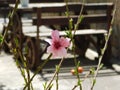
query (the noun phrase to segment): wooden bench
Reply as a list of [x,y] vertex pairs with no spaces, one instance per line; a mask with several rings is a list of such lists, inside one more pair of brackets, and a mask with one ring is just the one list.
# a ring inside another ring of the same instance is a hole
[[[88,47],[89,43],[91,43],[95,46],[97,51],[100,56],[101,52],[101,48],[102,49],[105,42],[105,36],[109,31],[111,21],[112,17],[113,5],[114,7],[113,3],[91,3],[87,4],[88,3],[84,4],[83,12],[85,11],[86,13],[82,13],[83,17],[83,19],[79,26],[80,27],[84,26],[82,30],[82,28],[78,28],[78,29],[75,34],[75,43],[79,50],[82,46],[85,50],[81,53],[85,54],[85,52]],[[32,38],[33,43],[29,40],[32,44],[34,47],[32,48],[36,49],[32,51],[37,52],[36,55],[38,55],[38,56],[35,57],[37,58],[41,57],[39,55],[40,55],[38,42],[42,37],[46,37],[51,36],[51,30],[53,29],[50,29],[50,32],[45,33],[43,29],[42,31],[44,32],[39,31],[39,27],[42,25],[53,26],[55,25],[60,26],[59,28],[60,32],[60,35],[66,35],[65,31],[64,30],[60,30],[61,27],[63,28],[68,27],[69,20],[67,16],[65,16],[66,9],[66,5],[62,6],[57,6],[49,7],[33,8],[33,11],[35,11],[36,15],[37,18],[34,18],[33,21],[33,25],[35,25],[37,26],[35,31],[34,32],[36,33],[24,32],[23,34],[28,37]],[[72,11],[72,15],[70,15],[70,17],[71,19],[72,17],[74,25],[77,22],[78,16],[76,13],[80,12],[82,5],[81,3],[68,3],[68,8],[71,13]],[[105,60],[111,58],[109,57],[111,53],[111,46],[109,41],[108,46],[108,47],[105,54],[104,58],[103,58],[105,62],[109,60]],[[97,28],[85,27],[86,26],[92,26],[92,24],[100,24],[102,23],[107,26],[105,28],[101,27],[96,29]],[[61,15],[59,14],[55,14],[58,16],[44,16],[43,13],[61,13]],[[88,44],[86,47],[86,48],[85,47],[83,43]],[[93,37],[97,39],[95,41],[93,38]],[[82,40],[80,39],[84,37],[84,39]],[[35,40],[36,36],[38,38]],[[38,62],[37,59],[36,62]],[[87,43],[85,43],[86,41]],[[33,44],[34,43],[34,46]]]
[[[30,13],[28,12],[36,14],[36,16],[37,17],[33,18],[33,26],[29,26],[25,28],[23,27],[22,34],[23,32],[24,37],[26,37],[25,43],[27,44],[30,51],[28,52],[30,53],[29,56],[27,56],[30,61],[30,68],[37,67],[41,62],[41,58],[44,52],[43,48],[43,47],[39,45],[43,43],[42,42],[46,44],[46,42],[41,41],[41,38],[44,37],[50,37],[51,35],[51,30],[57,29],[60,30],[60,35],[66,35],[65,31],[65,28],[69,28],[68,27],[69,20],[67,16],[65,16],[66,9],[66,5],[60,5],[62,6],[44,7],[37,7],[32,9],[23,9],[25,10],[18,9],[18,12],[21,13]],[[85,54],[86,50],[87,49],[89,44],[92,43],[95,47],[99,55],[101,54],[101,47],[102,49],[104,44],[105,38],[105,34],[106,36],[109,31],[110,25],[112,17],[113,3],[91,3],[87,4],[84,4],[83,13],[82,12],[83,19],[81,23],[80,22],[79,27],[76,32],[75,35],[74,40],[75,38],[75,44],[78,50],[83,51],[78,54],[82,53]],[[80,12],[82,5],[81,3],[68,3],[68,8],[71,15],[70,16],[73,20],[73,24],[75,24],[77,22],[78,18],[78,13]],[[108,57],[110,56],[111,52],[111,46],[109,41],[105,56],[104,61],[107,61],[106,58],[109,59]],[[92,28],[93,24],[100,24],[102,23],[107,26],[104,28]],[[50,17],[50,13],[55,14],[51,16]],[[30,32],[27,32],[27,30],[30,30]],[[44,27],[40,28],[42,27],[40,26],[46,26]],[[46,45],[44,48],[45,49],[46,49]],[[33,28],[32,29],[32,30],[29,29]],[[58,28],[55,27],[57,26]],[[96,38],[95,40],[93,39]],[[52,29],[51,27],[52,25]],[[45,29],[42,29],[43,28]],[[23,47],[24,49],[24,46]]]

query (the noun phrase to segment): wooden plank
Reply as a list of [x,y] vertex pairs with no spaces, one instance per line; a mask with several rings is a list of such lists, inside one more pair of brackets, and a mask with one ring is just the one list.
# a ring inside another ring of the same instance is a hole
[[108,3],[89,3],[85,4],[85,10],[107,10],[109,6],[110,8],[111,6],[111,10],[114,6],[114,4],[110,2]]
[[[29,10],[33,8],[39,8],[37,7],[41,8],[42,12],[53,12],[53,8],[54,10],[54,12],[59,12],[57,11],[61,12],[65,12],[66,10],[66,3],[62,2],[62,3],[55,2],[57,3],[48,3],[50,2],[45,3],[39,2],[41,3],[33,3],[35,4],[31,3],[30,3],[28,7],[21,7],[21,5],[18,5],[18,9],[22,9],[21,10],[23,9],[24,12],[25,8],[27,10]],[[107,10],[109,6],[111,9],[112,9],[114,5],[112,4],[114,3],[86,3],[88,4],[84,4],[84,10],[88,10],[86,11],[91,10]],[[70,11],[74,11],[74,12],[82,10],[81,9],[82,4],[79,2],[71,2],[73,3],[69,2],[68,5],[69,12]],[[10,4],[11,7],[14,7],[14,4]]]
[[[42,17],[40,21],[40,26],[41,24],[44,25],[57,25],[55,24],[60,25],[66,25],[67,24],[68,26],[69,21],[67,17],[68,16],[50,16],[48,17]],[[97,14],[95,15],[83,15],[83,19],[82,22],[83,24],[90,23],[105,23],[106,22],[107,24],[107,18],[106,14]],[[73,23],[76,23],[78,18],[78,16],[74,15],[75,16],[71,16],[69,17],[73,19]],[[37,23],[37,19],[34,18],[33,21],[33,25],[36,25]],[[111,17],[112,19],[112,16]]]
[[[107,34],[107,31],[105,30],[99,29],[101,30],[90,29],[86,29],[84,30],[76,30],[75,34],[76,36],[79,35],[77,36],[82,35],[86,35],[99,34]],[[48,32],[44,33],[39,33],[40,38],[41,37],[44,37],[51,36],[51,32],[47,33]],[[36,33],[23,33],[27,36],[34,37],[36,37]],[[63,36],[67,35],[66,34],[66,31],[60,31],[60,35]],[[72,31],[72,35],[74,32],[75,31]]]

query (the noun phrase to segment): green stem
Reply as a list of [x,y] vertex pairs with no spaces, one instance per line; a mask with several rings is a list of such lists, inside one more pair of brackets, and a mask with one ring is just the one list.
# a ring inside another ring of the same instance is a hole
[[8,24],[6,30],[5,28],[5,32],[3,36],[3,39],[1,43],[0,48],[2,48],[3,44],[4,40],[5,42],[6,36],[7,34],[12,21],[13,17],[17,10],[19,2],[19,0],[16,0],[15,6],[11,14],[10,15]]
[[[28,64],[28,60],[26,60],[27,64],[25,65],[27,65],[26,69],[28,82],[30,81],[30,73]],[[28,84],[28,90],[30,90],[31,84],[32,82]]]
[[95,83],[94,82],[96,79],[99,69],[102,59],[107,47],[109,39],[110,39],[111,34],[112,30],[112,26],[114,21],[116,10],[117,4],[117,0],[116,0],[115,7],[114,6],[113,16],[111,22],[111,24],[107,37],[105,44],[103,48],[102,53],[99,58],[99,61],[97,67],[96,72],[94,76],[91,88],[91,90],[93,90],[94,85]]
[[[73,42],[73,47],[74,59],[75,66],[77,77],[79,83],[81,79],[80,78],[78,71],[78,65],[75,54],[75,45],[73,40],[72,44]],[[82,90],[82,86],[80,82],[79,84],[80,88],[80,90]]]
[[44,66],[50,59],[52,55],[53,54],[50,54],[47,59],[43,62],[43,64],[39,66],[34,74],[28,82],[23,89],[24,90],[27,88],[27,87],[31,82],[36,75],[37,74],[38,74],[40,70],[41,72],[41,70]]
[[[27,83],[27,78],[26,80],[24,69],[20,68],[22,67],[16,63],[20,71],[22,76],[24,79],[25,83]],[[19,60],[15,61],[18,62],[18,61]]]
[[[83,3],[78,17],[77,23],[75,24],[74,33],[72,37],[73,51],[74,57],[74,61],[76,68],[77,73],[76,71],[78,82],[81,82],[79,83],[80,89],[81,90],[82,90],[81,80],[78,72],[78,65],[75,54],[75,49],[74,38],[73,40],[76,30],[77,30],[79,25],[81,21],[79,19],[81,16],[83,11],[84,5],[84,0],[82,1]],[[74,90],[78,85],[77,85],[72,89]]]
[[[51,85],[51,84],[53,81],[59,70],[56,70],[54,74],[47,87],[46,90],[49,90],[49,88]],[[60,68],[64,59],[65,58],[62,58],[58,66]]]
[[56,90],[58,90],[59,84],[58,85],[59,73],[59,69],[60,69],[57,65],[56,68],[57,72],[56,77]]

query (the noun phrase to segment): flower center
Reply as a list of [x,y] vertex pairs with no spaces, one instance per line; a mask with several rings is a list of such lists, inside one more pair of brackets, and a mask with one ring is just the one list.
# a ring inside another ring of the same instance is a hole
[[54,41],[54,46],[57,50],[60,46],[61,48],[61,46],[60,42],[56,41],[55,43]]

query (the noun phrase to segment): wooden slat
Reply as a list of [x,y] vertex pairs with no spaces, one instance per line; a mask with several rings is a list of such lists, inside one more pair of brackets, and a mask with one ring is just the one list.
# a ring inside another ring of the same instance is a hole
[[[62,13],[66,11],[66,5],[62,5],[64,6],[60,6],[46,7],[36,8],[37,10],[35,11],[39,14],[37,15],[38,17],[37,19],[33,19],[33,25],[40,25],[38,26],[43,25],[66,25],[70,24],[67,22],[69,22],[68,17],[64,16],[53,16],[55,17],[50,16],[46,17],[42,17],[42,13],[46,13],[45,12],[49,13],[53,12],[51,13],[59,12],[57,13]],[[92,4],[84,4],[84,8],[85,12],[88,10],[104,10],[104,13],[102,14],[97,14],[93,13],[91,14],[87,13],[87,15],[83,13],[83,17],[84,17],[82,21],[82,24],[99,23],[104,23],[108,24],[108,18],[110,22],[112,17],[110,14],[109,17],[107,12],[108,8],[112,10],[113,6],[113,4],[111,3],[104,3],[100,4],[94,3]],[[80,12],[81,6],[83,4],[79,3],[68,3],[68,5],[69,11],[73,11],[75,13],[77,12],[78,13]],[[69,17],[73,19],[73,21],[74,25],[77,21],[78,17],[78,15],[76,16],[71,16]]]
[[89,4],[85,4],[85,9],[88,10],[105,10],[109,8],[107,7],[111,7],[111,10],[114,6],[114,4],[112,3],[87,3]]
[[[32,4],[34,5],[29,4],[29,7],[24,8],[24,9],[21,7],[19,7],[19,9],[21,12],[22,13],[28,13],[28,11],[30,11],[34,12],[36,7],[37,10],[37,8],[41,8],[42,13],[43,12],[45,12],[49,13],[54,11],[54,13],[57,12],[65,12],[66,10],[66,4],[64,3],[52,3],[51,2],[51,6],[45,6],[47,5],[43,6],[40,6],[44,3],[39,3],[39,4],[38,6],[38,2],[37,5],[35,4],[36,5]],[[91,10],[104,10],[104,11],[108,9],[108,7],[112,9],[114,5],[112,4],[114,3],[88,3],[84,5],[84,10],[88,10],[86,11]],[[79,12],[81,9],[82,4],[78,2],[76,3],[77,2],[73,3],[74,2],[70,3],[69,1],[68,6],[69,11]],[[50,4],[50,3],[46,2],[49,4]],[[34,8],[33,10],[31,9]]]
[[[69,20],[68,22],[68,17],[64,16],[53,16],[55,17],[49,16],[51,17],[45,17],[41,18],[40,23],[40,24],[45,25],[68,25],[69,23],[68,24]],[[86,24],[87,23],[107,23],[107,16],[104,14],[97,14],[95,15],[83,15],[83,18],[82,23]],[[78,18],[78,16],[71,16],[69,17],[73,19],[73,23],[76,23]],[[36,25],[37,23],[37,19],[33,19],[33,25]],[[112,19],[112,16],[111,17]]]
[[[76,30],[75,35],[87,35],[100,34],[107,34],[107,31],[105,30],[99,29],[101,30],[89,29],[85,29],[83,30]],[[51,35],[50,31],[49,33],[39,33],[39,36],[42,37],[51,36]],[[23,33],[27,36],[34,37],[36,37],[36,33]],[[66,35],[66,31],[61,31],[59,32],[61,36],[65,36]],[[73,30],[72,35],[74,32]]]
[[[48,12],[47,13],[51,12],[49,13],[54,12],[58,12],[60,13],[65,11],[66,10],[66,6],[64,5],[62,6],[58,6],[48,7],[34,8],[38,15],[36,16],[38,16],[37,19],[33,19],[33,25],[39,25],[37,26],[44,25],[67,25],[69,24],[69,20],[67,16],[53,16],[41,17],[42,13]],[[83,13],[83,19],[81,23],[84,24],[99,23],[106,23],[107,25],[108,21],[108,17],[107,12],[102,13],[104,14],[93,14],[95,13],[84,15]],[[101,10],[101,9],[105,11],[107,11],[108,7],[111,7],[111,11],[113,7],[113,4],[111,3],[102,4],[98,4],[94,3],[95,4],[85,4],[84,6],[84,10]],[[84,35],[99,34],[106,34],[107,32],[107,30],[98,30],[89,29],[85,30],[77,30],[75,34],[76,35]],[[71,4],[69,3],[68,5],[69,11],[79,12],[81,8],[81,5],[83,4],[79,3],[75,3]],[[73,23],[75,24],[76,23],[78,19],[78,15],[73,15],[75,16],[71,16],[69,17],[73,19]],[[39,35],[40,37],[45,36],[51,36],[51,33],[39,33]],[[32,37],[36,37],[36,33],[32,33],[34,34],[30,33],[30,34],[26,33],[25,35],[31,36]],[[65,31],[60,31],[60,35],[66,35]],[[110,19],[112,18],[112,14],[109,18]]]
[[[108,9],[108,7],[114,8],[112,7],[114,6],[113,3],[87,3],[85,4],[84,5],[84,10],[88,10],[86,11],[91,10],[104,10],[104,11]],[[52,11],[57,12],[65,12],[66,10],[66,4],[60,3],[58,4],[57,2],[58,6],[56,5],[57,6],[45,7],[41,7],[41,11],[44,12],[49,12],[47,13],[52,12],[54,12]],[[82,3],[76,2],[71,2],[73,3],[69,2],[67,8],[68,6],[69,11],[74,11],[74,12],[82,10],[81,9]]]

